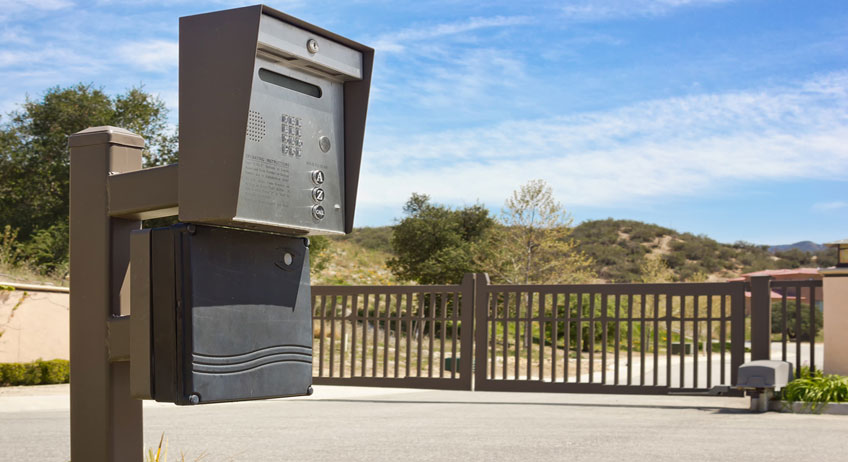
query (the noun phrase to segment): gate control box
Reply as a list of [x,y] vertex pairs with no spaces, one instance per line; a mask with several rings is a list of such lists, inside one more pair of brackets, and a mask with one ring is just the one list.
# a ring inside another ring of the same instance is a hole
[[[145,287],[133,288],[133,309],[150,325],[150,377],[136,389],[149,387],[149,393],[134,393],[157,401],[181,404],[193,404],[303,395],[311,394],[312,372],[312,326],[308,247],[304,238],[294,238],[254,231],[182,224],[169,227],[141,231],[132,238],[149,242],[149,315],[145,317],[144,297],[135,297]],[[145,252],[144,246],[134,245],[133,251]]]
[[292,235],[343,234],[352,231],[374,50],[263,5],[259,5],[180,18],[179,59],[179,221],[269,230]]

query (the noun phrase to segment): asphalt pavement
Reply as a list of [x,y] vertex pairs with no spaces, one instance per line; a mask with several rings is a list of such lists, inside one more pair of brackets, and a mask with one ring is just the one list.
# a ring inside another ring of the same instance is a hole
[[[154,447],[164,431],[171,462],[184,452],[186,461],[232,461],[401,461],[488,460],[651,461],[735,461],[739,460],[796,461],[808,460],[829,461],[847,460],[848,448],[848,417],[824,415],[754,414],[748,412],[748,398],[718,397],[595,395],[470,392],[318,386],[313,397],[185,407],[156,403],[145,403],[145,446]],[[6,461],[66,461],[69,457],[68,386],[0,388],[0,453]]]

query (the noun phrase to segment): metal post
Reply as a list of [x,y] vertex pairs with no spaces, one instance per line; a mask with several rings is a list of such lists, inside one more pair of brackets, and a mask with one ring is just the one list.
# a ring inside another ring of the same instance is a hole
[[463,278],[461,285],[462,302],[462,309],[460,313],[460,319],[462,324],[460,328],[460,342],[461,348],[459,370],[461,382],[464,390],[473,390],[473,380],[472,376],[474,368],[474,324],[476,304],[475,291],[475,274],[471,273],[466,273]]
[[751,276],[751,360],[766,360],[770,359],[771,327],[771,319],[770,276]]
[[72,135],[69,140],[71,167],[70,200],[70,262],[72,286],[70,297],[71,414],[71,457],[73,461],[141,461],[143,456],[142,401],[130,398],[128,361],[110,363],[108,322],[116,316],[129,314],[128,293],[129,238],[131,230],[140,228],[140,221],[133,219],[109,218],[108,178],[110,174],[141,169],[141,150],[145,142],[141,137],[125,130],[113,127],[93,127]]
[[[488,287],[490,284],[490,279],[488,273],[478,273],[474,276],[475,280],[473,311],[474,309],[474,333],[475,331],[474,350],[475,365],[474,374],[474,387],[481,383],[487,379],[487,356],[489,353],[488,329],[489,311],[489,296]],[[467,278],[472,275],[466,275]]]

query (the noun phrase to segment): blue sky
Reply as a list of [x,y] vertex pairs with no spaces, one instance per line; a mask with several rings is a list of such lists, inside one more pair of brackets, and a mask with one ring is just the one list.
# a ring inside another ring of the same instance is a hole
[[[458,207],[481,202],[497,213],[510,192],[532,179],[543,178],[577,221],[610,217],[642,220],[730,242],[740,240],[768,244],[848,238],[848,1],[684,0],[569,0],[557,2],[366,2],[272,1],[269,5],[377,49],[356,225],[385,225],[402,216],[402,205],[412,192],[427,193],[437,202]],[[167,102],[173,123],[177,120],[178,17],[243,5],[239,2],[161,1],[0,1],[0,112],[7,114],[28,96],[38,98],[48,87],[89,81],[115,95],[138,83]]]

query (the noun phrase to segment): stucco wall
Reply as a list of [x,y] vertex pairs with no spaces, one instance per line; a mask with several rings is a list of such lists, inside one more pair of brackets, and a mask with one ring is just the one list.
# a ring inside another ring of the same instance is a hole
[[69,295],[65,293],[44,292],[28,290],[0,290],[0,359],[0,363],[15,362],[26,362],[38,359],[69,359]]
[[[826,374],[833,374],[848,375],[848,277],[839,277],[835,274],[831,276],[826,276],[823,281],[824,303],[823,315],[824,325],[823,329],[825,352],[823,369]],[[848,270],[843,272],[848,276]]]

